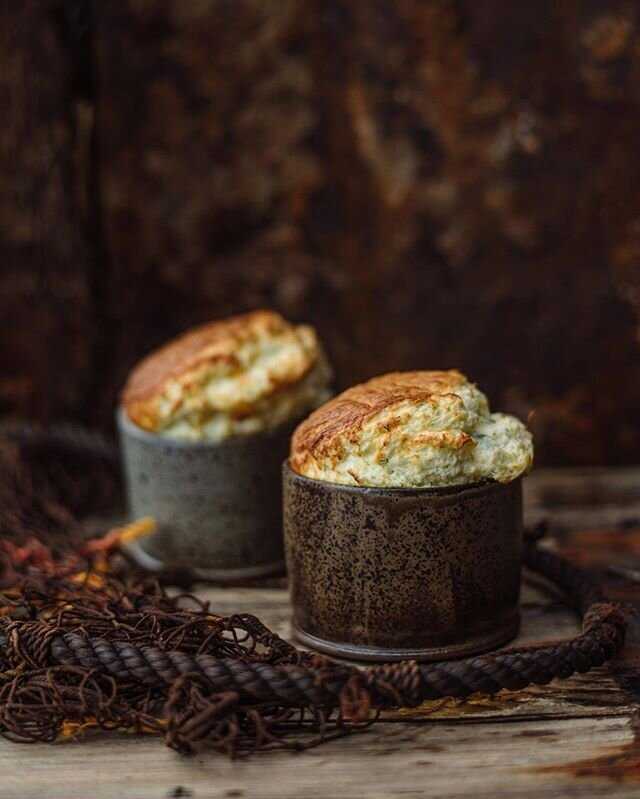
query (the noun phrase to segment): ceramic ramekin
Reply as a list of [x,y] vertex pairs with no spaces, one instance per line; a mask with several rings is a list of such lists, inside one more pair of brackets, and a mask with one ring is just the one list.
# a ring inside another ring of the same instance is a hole
[[268,433],[233,438],[218,442],[176,440],[147,432],[132,422],[121,406],[117,417],[129,513],[131,517],[153,516],[158,524],[156,532],[133,543],[129,551],[144,566],[152,569],[183,568],[204,579],[227,580],[260,576],[276,572],[284,567],[282,538],[281,463],[287,452],[292,426],[286,425]]
[[505,643],[516,634],[519,623],[518,605],[523,535],[521,479],[505,484],[494,482],[434,489],[392,489],[343,486],[307,478],[294,473],[285,461],[283,473],[285,550],[291,593],[295,636],[304,644],[331,655],[368,660],[436,660],[481,652]]

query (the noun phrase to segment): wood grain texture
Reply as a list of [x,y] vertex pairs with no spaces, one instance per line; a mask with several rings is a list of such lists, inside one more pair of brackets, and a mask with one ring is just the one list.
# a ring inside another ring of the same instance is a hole
[[[501,692],[493,697],[475,696],[466,701],[446,700],[425,703],[417,708],[385,713],[380,723],[363,732],[303,753],[275,752],[231,763],[222,755],[203,753],[191,758],[180,757],[153,737],[91,734],[81,741],[55,744],[14,745],[0,739],[0,799],[114,799],[147,799],[235,797],[263,797],[267,799],[352,799],[356,797],[426,797],[430,799],[555,799],[559,797],[635,799],[640,791],[640,617],[632,618],[625,648],[613,661],[589,674],[518,692]],[[600,501],[617,510],[617,528],[591,526],[591,509],[583,512],[581,527],[558,529],[553,543],[605,579],[608,592],[635,604],[640,611],[640,587],[606,572],[609,565],[640,566],[640,527],[627,524],[629,505],[636,498],[639,472],[596,470],[592,472],[537,472],[527,480],[526,513],[529,518],[550,517],[552,524],[558,510],[585,496],[581,487],[598,485]],[[256,585],[242,588],[200,587],[198,592],[218,613],[253,612],[284,637],[290,636],[288,597],[285,588]],[[524,582],[521,602],[523,622],[519,642],[573,636],[578,629],[577,618],[568,608],[534,584]],[[553,497],[552,505],[540,504],[544,497]]]
[[634,733],[627,718],[598,719],[578,719],[521,724],[487,723],[472,725],[415,723],[378,725],[375,732],[350,737],[302,754],[278,753],[238,762],[207,756],[185,759],[147,739],[121,737],[114,741],[64,745],[43,753],[40,745],[8,749],[5,743],[0,748],[0,767],[3,773],[0,795],[3,799],[23,797],[30,799],[115,799],[167,799],[174,797],[201,799],[236,797],[275,799],[350,799],[354,797],[419,799],[457,799],[464,796],[479,799],[546,799],[569,796],[584,799],[637,799],[639,782],[610,781],[597,775],[580,777],[566,770],[566,763],[609,756],[632,743]]

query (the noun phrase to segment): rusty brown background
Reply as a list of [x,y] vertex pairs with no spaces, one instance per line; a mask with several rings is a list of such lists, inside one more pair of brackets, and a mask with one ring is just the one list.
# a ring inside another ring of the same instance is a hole
[[258,306],[273,306],[294,319],[317,324],[335,365],[339,387],[390,369],[460,366],[486,389],[495,405],[525,416],[534,408],[539,463],[637,463],[640,444],[640,371],[638,321],[640,306],[640,4],[599,0],[483,0],[120,0],[114,3],[0,0],[0,319],[0,413],[48,419],[73,417],[108,427],[117,389],[130,365],[151,347],[193,323]]

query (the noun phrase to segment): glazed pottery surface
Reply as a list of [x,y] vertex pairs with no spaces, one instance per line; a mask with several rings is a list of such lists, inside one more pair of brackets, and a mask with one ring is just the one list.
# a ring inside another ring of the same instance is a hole
[[391,489],[344,486],[305,478],[292,472],[285,461],[283,473],[284,489],[284,535],[296,637],[307,645],[329,654],[371,660],[398,660],[406,658],[433,660],[480,652],[502,644],[516,634],[519,622],[518,605],[522,551],[522,500],[520,479],[504,485],[496,482],[434,489]]
[[152,434],[135,425],[121,407],[117,416],[130,517],[153,516],[158,524],[156,533],[135,542],[131,548],[134,558],[149,568],[187,568],[197,576],[214,579],[234,579],[271,573],[283,568],[281,484],[281,463],[287,452],[292,425],[282,427],[270,433],[229,439],[221,442],[183,441]]

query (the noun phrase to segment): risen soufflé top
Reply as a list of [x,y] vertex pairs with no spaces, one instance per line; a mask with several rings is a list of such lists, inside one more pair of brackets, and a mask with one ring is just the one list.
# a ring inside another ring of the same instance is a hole
[[314,328],[307,325],[294,325],[273,311],[259,310],[223,320],[203,324],[184,333],[148,355],[132,371],[122,393],[121,402],[130,420],[147,431],[175,439],[219,441],[235,436],[258,434],[298,419],[329,398],[331,372]]
[[458,370],[388,373],[348,389],[316,410],[297,427],[292,439],[289,465],[294,472],[317,480],[346,485],[398,488],[451,486],[490,480],[507,483],[528,472],[533,462],[533,438],[523,423],[512,415],[490,412],[486,396]]

